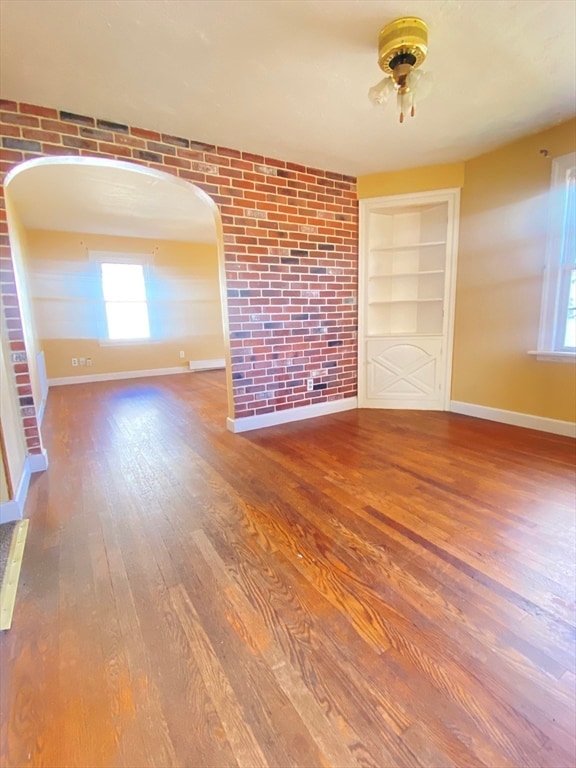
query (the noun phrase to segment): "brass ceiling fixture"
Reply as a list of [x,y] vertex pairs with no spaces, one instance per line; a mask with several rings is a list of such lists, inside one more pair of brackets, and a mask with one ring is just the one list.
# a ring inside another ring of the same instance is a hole
[[375,104],[385,104],[393,91],[397,93],[397,104],[400,122],[403,123],[406,115],[415,116],[415,97],[424,98],[429,90],[430,76],[419,68],[426,58],[428,46],[428,28],[423,20],[413,17],[403,17],[384,26],[379,33],[378,47],[379,57],[378,62],[380,67],[387,75],[382,81],[369,90],[369,98]]

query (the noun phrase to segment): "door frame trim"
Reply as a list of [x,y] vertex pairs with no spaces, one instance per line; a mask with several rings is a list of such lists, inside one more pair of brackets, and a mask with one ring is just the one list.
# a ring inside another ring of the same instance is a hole
[[[366,397],[367,366],[366,351],[367,336],[364,331],[366,324],[366,307],[364,299],[364,292],[368,251],[368,215],[373,208],[392,207],[404,204],[448,203],[448,225],[446,241],[446,266],[447,280],[445,286],[447,293],[444,305],[444,317],[442,337],[446,344],[444,352],[444,389],[442,399],[442,410],[450,411],[451,395],[456,283],[458,253],[460,205],[461,188],[455,187],[423,192],[419,192],[360,199],[359,261],[358,338],[358,395],[359,407],[378,407]],[[371,338],[402,338],[389,336]]]

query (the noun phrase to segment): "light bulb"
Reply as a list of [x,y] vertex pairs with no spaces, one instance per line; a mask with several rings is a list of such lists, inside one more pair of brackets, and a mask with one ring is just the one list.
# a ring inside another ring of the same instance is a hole
[[432,73],[418,69],[413,69],[407,77],[407,85],[409,89],[415,93],[420,101],[427,97],[431,91],[433,86],[433,77]]
[[394,82],[388,75],[376,85],[369,89],[368,96],[371,102],[375,105],[385,104],[394,90]]
[[432,74],[418,69],[414,69],[408,65],[400,65],[404,68],[401,72],[399,67],[395,68],[393,77],[386,77],[376,85],[369,89],[368,95],[373,105],[381,105],[387,103],[391,95],[395,90],[397,109],[400,121],[402,124],[407,116],[414,116],[416,101],[426,98],[432,89],[433,81]]

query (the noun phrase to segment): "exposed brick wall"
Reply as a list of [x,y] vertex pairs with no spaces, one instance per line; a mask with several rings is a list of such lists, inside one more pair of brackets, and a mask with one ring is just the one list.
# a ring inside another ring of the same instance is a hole
[[[40,106],[4,101],[0,103],[1,177],[21,161],[48,155],[92,156],[134,162],[174,174],[202,188],[218,204],[223,224],[235,418],[241,418],[356,395],[358,213],[354,178],[218,146]],[[4,209],[2,210],[1,235],[2,281],[4,285],[4,315],[11,343],[22,344],[22,331],[14,284]],[[29,449],[39,448],[38,430],[27,410]],[[20,363],[19,386],[30,387],[27,365]],[[305,379],[315,378],[315,389],[307,393]]]

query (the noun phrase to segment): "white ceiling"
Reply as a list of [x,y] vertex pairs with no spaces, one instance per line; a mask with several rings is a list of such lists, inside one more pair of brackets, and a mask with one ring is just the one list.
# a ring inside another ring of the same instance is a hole
[[[465,159],[530,132],[566,119],[576,111],[576,3],[571,0],[382,0],[73,0],[1,0],[0,87],[4,98],[27,101],[354,175]],[[377,65],[377,37],[381,25],[406,14],[422,16],[430,27],[429,55],[424,67],[433,73],[436,85],[415,116],[400,127],[393,107],[372,107],[366,93],[383,76]]]
[[51,158],[43,159],[36,165],[17,172],[7,185],[7,195],[23,225],[28,229],[56,230],[86,234],[99,234],[190,242],[216,242],[216,229],[213,204],[198,190],[188,183],[141,168],[98,159]]

